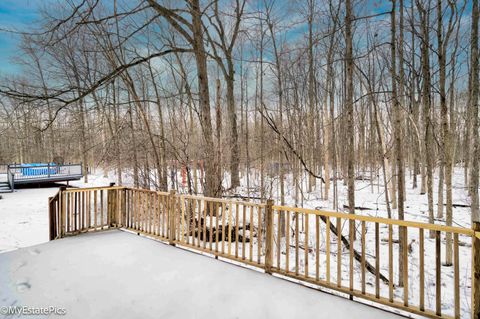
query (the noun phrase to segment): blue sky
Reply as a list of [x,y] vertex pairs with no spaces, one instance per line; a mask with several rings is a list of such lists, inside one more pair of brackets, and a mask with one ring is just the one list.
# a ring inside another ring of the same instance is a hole
[[[28,26],[39,18],[38,13],[39,8],[44,5],[46,1],[42,0],[0,0],[0,29],[12,29],[21,31],[28,29]],[[15,65],[12,61],[19,53],[17,46],[19,40],[19,36],[0,30],[0,74],[11,74],[19,72],[19,66]]]
[[[0,75],[5,75],[19,73],[21,66],[14,64],[15,59],[21,53],[17,48],[20,36],[4,31],[5,30],[32,31],[31,25],[40,19],[39,13],[39,9],[58,0],[0,0]],[[363,8],[363,11],[380,12],[389,10],[391,5],[389,1],[381,0],[370,0],[366,2],[370,5]],[[471,8],[471,1],[469,0],[464,13],[464,23],[468,20]],[[357,10],[362,11],[362,7],[356,7]]]

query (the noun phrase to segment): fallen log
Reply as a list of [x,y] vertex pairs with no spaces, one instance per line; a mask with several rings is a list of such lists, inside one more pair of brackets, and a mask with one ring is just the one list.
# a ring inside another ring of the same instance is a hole
[[[237,237],[235,225],[231,227],[227,224],[224,226],[220,224],[218,227],[214,226],[212,228],[206,227],[204,232],[204,219],[202,218],[199,220],[195,218],[195,219],[191,221],[190,228],[189,232],[185,234],[193,237],[198,238],[203,241],[210,241],[210,231],[212,234],[212,242],[216,242],[217,234],[218,231],[218,239],[221,243],[223,234],[225,231],[225,241],[227,241],[230,232],[231,242],[235,242]],[[250,224],[246,224],[238,227],[238,242],[243,242],[243,232],[251,228]],[[245,243],[250,243],[250,237],[245,235]],[[254,233],[249,235],[255,237]]]
[[[371,264],[366,260],[365,261],[366,269],[372,274],[376,276],[377,274],[377,269]],[[345,247],[345,248],[350,249],[350,243],[347,239],[342,233],[340,239]],[[379,276],[382,281],[388,286],[389,282],[388,278],[383,275],[379,270],[378,272]],[[354,254],[354,258],[359,262],[361,262],[361,255],[357,250],[353,249]],[[335,234],[338,239],[338,232],[337,228],[332,224],[334,223],[330,223],[330,228],[331,232]],[[326,218],[326,216],[320,216],[321,220],[326,224],[327,223]]]
[[[370,210],[372,211],[376,209],[365,207],[357,206],[354,207],[356,211],[357,210],[363,211],[366,210]],[[349,206],[347,205],[343,205],[344,210],[345,209],[349,209]]]

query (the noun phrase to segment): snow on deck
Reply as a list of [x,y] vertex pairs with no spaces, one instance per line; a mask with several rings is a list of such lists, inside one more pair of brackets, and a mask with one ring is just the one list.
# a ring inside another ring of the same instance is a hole
[[346,318],[350,319],[361,318],[401,318],[396,315],[339,297],[324,293],[252,270],[243,268],[118,230],[85,234],[0,254],[0,306],[60,307],[66,309],[67,317],[76,318],[210,318]]

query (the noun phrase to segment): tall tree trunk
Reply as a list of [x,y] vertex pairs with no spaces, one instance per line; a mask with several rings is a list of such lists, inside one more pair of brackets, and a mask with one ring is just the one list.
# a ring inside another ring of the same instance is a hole
[[355,138],[354,121],[354,109],[353,96],[354,92],[353,83],[353,60],[352,29],[352,23],[353,19],[352,12],[353,9],[351,0],[346,0],[345,4],[346,8],[345,25],[345,36],[346,46],[345,50],[346,70],[346,97],[348,141],[347,167],[348,183],[348,194],[349,212],[354,215],[355,211],[355,187],[354,182],[355,178],[354,173],[354,156],[355,158],[354,149]]
[[[421,19],[421,28],[422,42],[421,49],[422,65],[423,87],[423,115],[425,130],[425,151],[427,192],[428,194],[428,205],[429,223],[434,224],[433,193],[433,173],[434,159],[433,122],[432,115],[431,86],[430,64],[429,55],[429,8],[425,9],[417,0],[417,7],[420,13]],[[430,231],[430,236],[432,239],[435,235],[435,231]]]
[[478,0],[472,0],[472,24],[471,47],[471,78],[472,88],[470,101],[472,110],[473,129],[472,131],[473,143],[474,147],[472,165],[470,173],[470,188],[471,198],[472,220],[476,222],[480,222],[479,199],[479,171],[480,151],[480,147],[478,110],[479,106],[479,59],[478,36],[479,10]]
[[[391,63],[392,99],[394,111],[394,132],[395,144],[396,164],[397,180],[398,186],[397,188],[398,192],[397,211],[399,220],[404,220],[404,179],[403,164],[402,133],[401,129],[403,120],[401,112],[402,111],[399,99],[397,93],[397,82],[396,59],[396,0],[392,0],[391,23]],[[405,248],[405,228],[401,227],[399,230],[399,265],[398,278],[399,286],[404,286],[404,276],[403,276],[405,264],[403,254]],[[403,3],[400,4],[402,7]]]
[[205,158],[205,182],[204,195],[210,197],[217,197],[221,195],[222,191],[221,185],[220,168],[217,161],[214,142],[211,116],[210,111],[210,102],[208,76],[207,61],[207,57],[204,45],[202,18],[202,9],[201,11],[199,0],[192,0],[190,4],[190,13],[192,17],[193,48],[195,56],[197,71],[197,78],[199,90],[199,102],[201,127],[205,144],[204,148]]
[[234,87],[234,68],[233,63],[231,57],[227,58],[229,71],[228,78],[226,82],[227,90],[227,98],[228,112],[230,124],[230,153],[230,165],[231,183],[230,187],[233,188],[240,186],[239,173],[239,158],[240,154],[239,150],[237,116],[235,104]]

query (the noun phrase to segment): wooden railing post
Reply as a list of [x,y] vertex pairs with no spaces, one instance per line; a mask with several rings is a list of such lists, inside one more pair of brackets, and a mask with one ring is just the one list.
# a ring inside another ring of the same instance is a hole
[[119,190],[121,200],[120,207],[120,214],[118,223],[118,227],[121,227],[126,226],[127,222],[126,220],[127,212],[127,193],[126,188],[122,188],[124,189]]
[[49,213],[49,239],[50,241],[55,239],[55,229],[57,221],[55,219],[55,212],[53,208],[52,201],[53,197],[49,197],[48,199]]
[[66,208],[65,193],[66,188],[65,186],[61,186],[59,192],[59,203],[60,209],[59,213],[60,217],[60,238],[63,238],[65,234],[66,220],[67,206]]
[[[116,220],[117,204],[118,206],[117,199],[117,190],[115,189],[109,189],[107,192],[107,223],[109,227],[115,227],[117,223]],[[114,187],[115,183],[110,183],[110,187]]]
[[266,216],[265,220],[266,226],[266,234],[265,253],[266,251],[265,258],[265,272],[272,275],[273,255],[273,225],[274,221],[273,220],[273,206],[274,202],[272,199],[268,199],[266,206]]
[[480,222],[473,221],[472,226],[475,233],[472,239],[472,319],[480,318],[480,237]]
[[176,194],[175,190],[171,190],[170,192],[169,199],[168,212],[169,230],[168,234],[169,244],[175,246],[176,223],[175,219],[176,215]]

